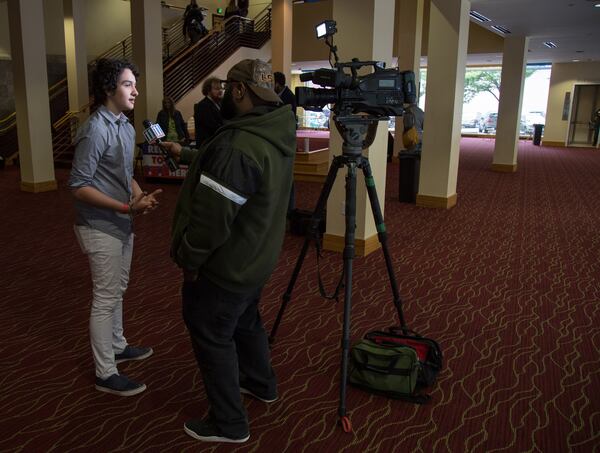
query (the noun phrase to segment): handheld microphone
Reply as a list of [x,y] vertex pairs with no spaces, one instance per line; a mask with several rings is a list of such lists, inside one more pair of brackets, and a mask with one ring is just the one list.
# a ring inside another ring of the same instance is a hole
[[[166,136],[164,132],[163,132],[159,124],[154,124],[149,120],[143,120],[143,126],[146,128],[143,133],[145,140],[149,143],[154,142],[158,144],[162,143],[161,138]],[[170,154],[160,146],[159,147],[167,164],[170,171],[174,172],[180,169],[178,165]]]

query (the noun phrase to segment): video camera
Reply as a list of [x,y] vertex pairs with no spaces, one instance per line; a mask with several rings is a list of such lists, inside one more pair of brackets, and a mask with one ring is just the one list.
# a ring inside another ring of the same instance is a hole
[[[359,113],[364,113],[380,120],[390,116],[401,116],[404,111],[404,103],[413,104],[416,100],[416,89],[414,71],[400,71],[396,68],[392,69],[385,69],[385,62],[361,61],[355,58],[350,62],[340,63],[337,58],[336,48],[328,38],[336,32],[335,21],[328,20],[316,26],[316,32],[319,39],[325,38],[326,43],[334,54],[336,61],[333,69],[324,68],[309,72],[300,75],[300,81],[312,81],[314,84],[330,88],[319,88],[297,87],[296,92],[297,104],[305,109],[321,111],[326,104],[334,104],[332,110],[339,118]],[[372,66],[375,72],[362,76],[358,76],[358,70],[365,66]]]

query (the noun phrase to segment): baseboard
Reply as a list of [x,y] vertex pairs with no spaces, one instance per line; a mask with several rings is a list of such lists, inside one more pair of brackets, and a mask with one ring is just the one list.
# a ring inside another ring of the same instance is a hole
[[512,173],[517,171],[517,164],[499,164],[493,163],[491,169],[496,172]]
[[543,140],[542,143],[543,146],[552,147],[566,147],[564,142],[562,141],[551,141]]
[[[381,245],[376,234],[366,239],[355,239],[355,256],[365,256],[380,248]],[[323,237],[323,248],[326,250],[338,252],[343,252],[345,244],[345,237],[325,233]]]
[[57,190],[58,186],[56,180],[50,180],[52,181],[36,182],[27,182],[21,181],[20,185],[21,191],[27,192],[36,193],[51,191]]
[[457,194],[454,194],[448,197],[440,197],[425,195],[417,194],[416,201],[416,205],[420,207],[449,209],[455,206],[457,202]]

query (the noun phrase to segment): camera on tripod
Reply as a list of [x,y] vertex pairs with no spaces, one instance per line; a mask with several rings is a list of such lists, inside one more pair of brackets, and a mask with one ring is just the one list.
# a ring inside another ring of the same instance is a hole
[[[334,69],[323,68],[299,75],[302,82],[308,81],[326,88],[296,87],[296,94],[297,104],[305,109],[320,111],[326,104],[334,104],[332,110],[338,118],[360,113],[368,114],[372,119],[384,119],[390,116],[401,116],[404,111],[404,103],[413,104],[416,99],[416,89],[414,71],[399,71],[398,68],[385,69],[385,62],[367,61],[359,61],[356,57],[349,62],[340,63],[336,54],[337,48],[333,46],[332,37],[337,31],[335,21],[327,20],[316,26],[317,38],[324,39],[335,57]],[[373,66],[373,72],[363,76],[358,76],[358,70],[366,66]]]

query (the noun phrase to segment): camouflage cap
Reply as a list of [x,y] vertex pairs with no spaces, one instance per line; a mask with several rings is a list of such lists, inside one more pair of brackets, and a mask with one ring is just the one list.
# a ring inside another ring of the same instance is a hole
[[273,88],[273,77],[271,65],[259,59],[245,59],[233,66],[229,71],[227,75],[227,81],[236,81],[245,83],[257,96],[267,102],[279,103],[283,102],[275,92]]

